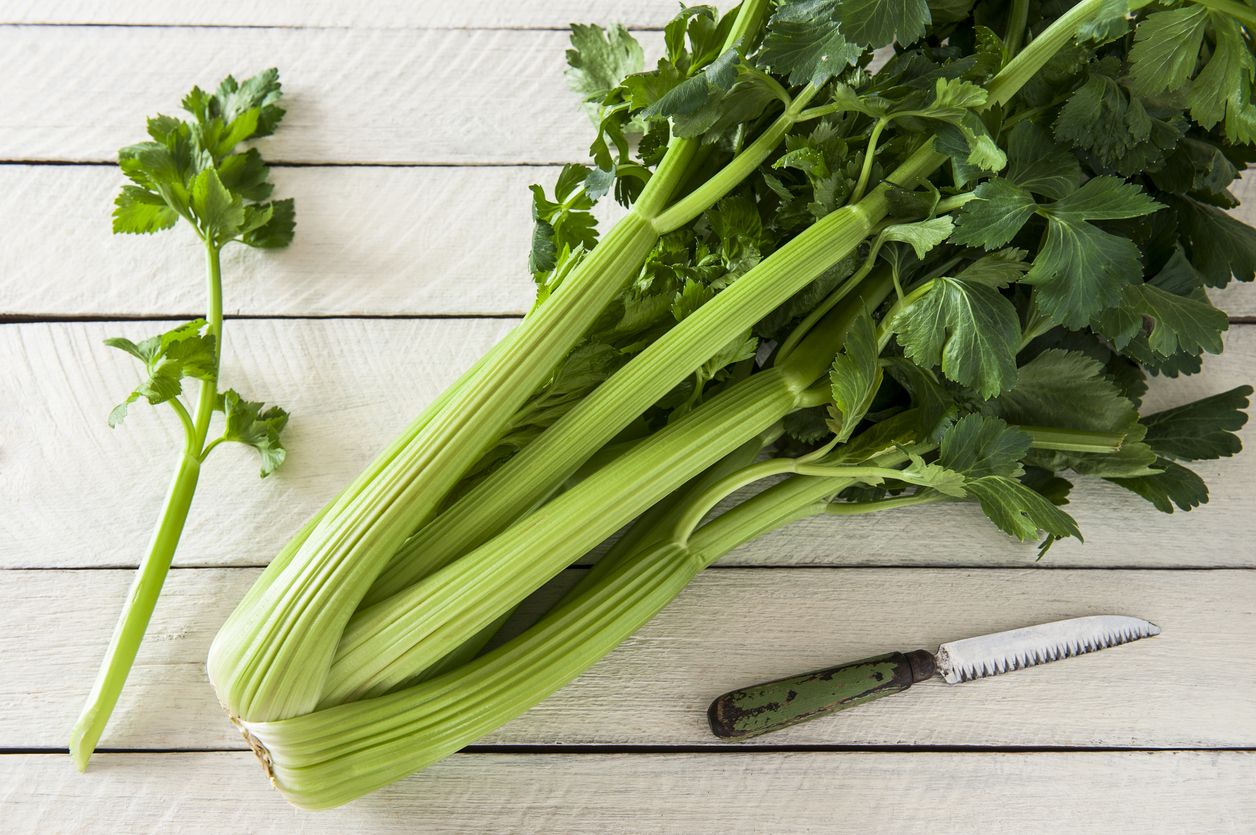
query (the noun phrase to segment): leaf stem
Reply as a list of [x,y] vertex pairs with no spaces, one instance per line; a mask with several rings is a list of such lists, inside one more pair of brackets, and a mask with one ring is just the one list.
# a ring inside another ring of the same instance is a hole
[[1007,27],[1004,40],[1007,54],[1012,57],[1019,52],[1027,34],[1028,20],[1028,0],[1014,0],[1009,14]]
[[1060,96],[1046,104],[1018,111],[1006,117],[1000,126],[1000,134],[1004,134],[1017,124],[1022,121],[1036,117],[1051,110],[1068,99],[1068,96]]
[[939,200],[934,208],[935,215],[940,215],[945,214],[960,208],[976,197],[975,192],[970,191]]
[[814,307],[791,331],[778,350],[774,362],[777,364],[784,363],[795,351],[803,338],[812,331],[816,324],[865,280],[876,265],[876,259],[884,240],[878,236],[870,246],[869,251],[859,269],[836,287],[827,297]]
[[1037,305],[1031,305],[1028,319],[1023,327],[1021,339],[1018,348],[1018,353],[1026,348],[1031,341],[1051,330],[1055,326],[1051,319],[1041,312]]
[[827,465],[798,458],[777,458],[753,464],[718,481],[692,501],[689,508],[677,521],[672,537],[674,543],[686,545],[705,517],[721,502],[737,490],[755,482],[778,475],[796,475],[811,478],[833,479],[840,478],[853,482],[865,479],[896,479],[907,483],[927,485],[911,473],[891,467],[844,465]]
[[825,105],[820,105],[804,110],[798,114],[797,122],[801,123],[813,120],[828,115],[841,112],[851,112],[840,103],[832,103]]
[[990,82],[987,87],[988,93],[987,108],[1006,104],[1055,54],[1075,37],[1081,26],[1099,11],[1108,0],[1082,0],[1058,18],[1013,58]]
[[891,120],[887,117],[879,117],[875,123],[870,133],[864,156],[860,174],[850,199],[850,203],[856,203],[861,199],[867,187],[870,177],[880,136]]
[[666,234],[687,224],[704,212],[756,170],[780,143],[797,120],[798,111],[818,90],[809,84],[785,111],[748,146],[729,162],[720,171],[697,188],[655,217],[654,225],[660,234]]
[[706,516],[722,501],[737,490],[763,479],[794,472],[798,462],[792,458],[776,458],[752,464],[717,481],[691,500],[687,509],[675,522],[671,540],[680,545],[685,545]]
[[193,448],[197,436],[197,432],[191,417],[187,409],[178,396],[167,401],[178,417],[185,431],[185,451],[193,456],[197,452]]
[[227,440],[223,437],[219,437],[208,444],[200,453],[199,457],[202,462],[206,460],[211,452],[218,446]]
[[[673,198],[676,191],[690,173],[690,165],[701,144],[699,139],[673,137],[664,156],[634,205],[636,212],[644,218],[655,219]],[[725,39],[721,52],[735,47],[740,40],[747,39],[758,29],[768,5],[768,0],[745,0],[738,11],[737,16]]]
[[1015,428],[1030,434],[1032,447],[1038,449],[1085,453],[1112,454],[1120,451],[1124,444],[1126,437],[1125,433],[1114,433],[1063,428],[1020,425]]

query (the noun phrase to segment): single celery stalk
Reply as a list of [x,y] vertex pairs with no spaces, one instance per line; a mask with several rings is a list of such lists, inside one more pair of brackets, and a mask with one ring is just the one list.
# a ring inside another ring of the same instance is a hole
[[[207,444],[211,421],[218,396],[217,379],[199,383],[195,416],[190,415],[177,399],[169,401],[178,413],[185,431],[185,444],[148,549],[138,568],[92,689],[70,735],[69,751],[79,771],[85,770],[120,696],[136,657],[175,555],[197,487],[202,462],[214,444]],[[204,236],[207,270],[207,333],[213,336],[215,346],[214,375],[215,379],[221,355],[223,317],[220,251],[222,245],[211,236]]]

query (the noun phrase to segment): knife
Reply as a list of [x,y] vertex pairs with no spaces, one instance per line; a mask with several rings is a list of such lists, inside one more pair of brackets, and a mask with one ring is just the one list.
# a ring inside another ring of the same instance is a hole
[[965,682],[1104,649],[1159,634],[1161,628],[1143,619],[1116,615],[1100,615],[1068,619],[945,643],[934,654],[924,649],[891,653],[732,691],[713,701],[707,713],[713,733],[721,738],[742,739],[773,731],[907,690],[911,685],[938,675],[949,684]]

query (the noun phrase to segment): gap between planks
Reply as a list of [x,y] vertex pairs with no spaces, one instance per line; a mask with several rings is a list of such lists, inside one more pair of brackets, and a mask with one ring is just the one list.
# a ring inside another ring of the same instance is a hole
[[382,0],[369,5],[347,4],[329,0],[269,0],[264,4],[245,0],[220,0],[212,5],[163,0],[59,0],[55,4],[38,0],[10,0],[0,12],[0,24],[7,25],[248,29],[257,28],[306,29],[334,28],[355,29],[474,30],[565,30],[570,22],[619,23],[634,29],[651,30],[661,28],[675,13],[675,4],[659,0],[550,0],[543,3],[521,3],[498,0],[464,0],[455,4],[440,0]]
[[788,832],[867,833],[872,821],[876,831],[891,833],[969,833],[976,831],[1040,834],[1186,832],[1204,835],[1245,831],[1256,816],[1256,796],[1248,789],[1256,775],[1256,757],[1246,753],[1182,752],[986,754],[807,753],[557,756],[459,754],[343,808],[315,813],[293,809],[267,784],[247,753],[176,755],[101,755],[85,777],[45,757],[0,757],[0,799],[6,800],[10,823],[20,831],[166,831],[192,820],[205,832],[393,832],[437,831],[590,833],[652,831],[697,833]]
[[[953,745],[877,744],[861,745],[824,744],[717,744],[713,745],[665,744],[481,744],[472,744],[458,750],[457,754],[480,755],[591,756],[601,755],[658,756],[697,754],[747,754],[751,755],[840,753],[845,754],[994,754],[1173,753],[1203,752],[1214,753],[1256,753],[1256,746],[1209,746],[1188,748],[1171,746],[1109,746],[1101,745],[1079,746],[1053,745],[1022,746],[1012,745]],[[209,754],[242,753],[239,747],[161,747],[127,748],[102,746],[95,749],[95,754],[134,756],[149,755]],[[43,747],[0,747],[0,756],[68,756],[69,748]]]
[[[230,31],[237,30],[282,30],[287,31],[318,30],[367,31],[373,29],[388,31],[402,29],[414,31],[461,32],[569,32],[569,25],[439,25],[379,26],[369,27],[334,24],[325,25],[275,24],[179,23],[153,22],[103,23],[83,20],[43,21],[0,21],[0,27],[47,28],[68,27],[110,29],[149,29],[192,30],[205,29]],[[626,23],[634,35],[662,32],[664,27],[660,25]],[[608,26],[618,21],[596,20],[586,21]],[[585,17],[571,22],[586,22]]]
[[[949,570],[974,571],[1007,569],[1009,565],[986,563],[948,563],[943,566],[934,566],[918,563],[895,563],[891,562],[861,563],[846,562],[841,564],[760,564],[714,563],[702,571],[777,570],[790,570],[800,568],[849,571],[894,569],[900,570],[943,567]],[[1078,565],[1056,566],[1070,571],[1091,572],[1125,571],[1164,572],[1186,571],[1195,572],[1256,570],[1255,566],[1177,564],[1173,565],[1112,564],[1099,565]],[[0,572],[52,571],[61,572],[133,571],[137,566],[126,564],[112,564],[72,566],[30,565],[15,564],[0,566]],[[186,571],[204,571],[228,569],[260,570],[266,567],[267,563],[233,563],[229,565],[200,564],[175,566],[173,570]],[[570,565],[568,571],[584,571],[590,569],[596,560],[596,550],[589,562]],[[1040,564],[1022,566],[1027,570],[1050,570],[1055,567]]]
[[[517,313],[487,313],[458,312],[445,314],[321,314],[308,315],[292,314],[224,314],[224,321],[268,320],[291,321],[362,320],[368,321],[387,320],[444,320],[467,321],[490,319],[518,320],[522,317]],[[106,315],[10,314],[0,313],[0,325],[12,324],[142,322],[164,322],[174,319],[189,319],[204,316],[201,312],[176,312],[160,314]],[[1256,324],[1256,316],[1246,315],[1228,316],[1229,325],[1246,326]]]

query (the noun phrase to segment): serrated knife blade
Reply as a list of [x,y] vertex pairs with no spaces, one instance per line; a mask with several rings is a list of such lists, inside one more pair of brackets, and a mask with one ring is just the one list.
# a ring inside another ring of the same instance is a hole
[[937,671],[947,683],[952,684],[983,678],[1100,650],[1159,634],[1159,627],[1141,618],[1116,615],[1100,615],[1068,619],[950,642],[942,644],[935,656]]
[[712,730],[719,737],[731,739],[748,738],[906,690],[909,686],[937,675],[950,684],[966,682],[1100,650],[1160,634],[1160,627],[1141,618],[1118,615],[1096,615],[1056,621],[942,644],[935,654],[923,649],[906,652],[896,652],[728,692],[713,701],[707,713]]

